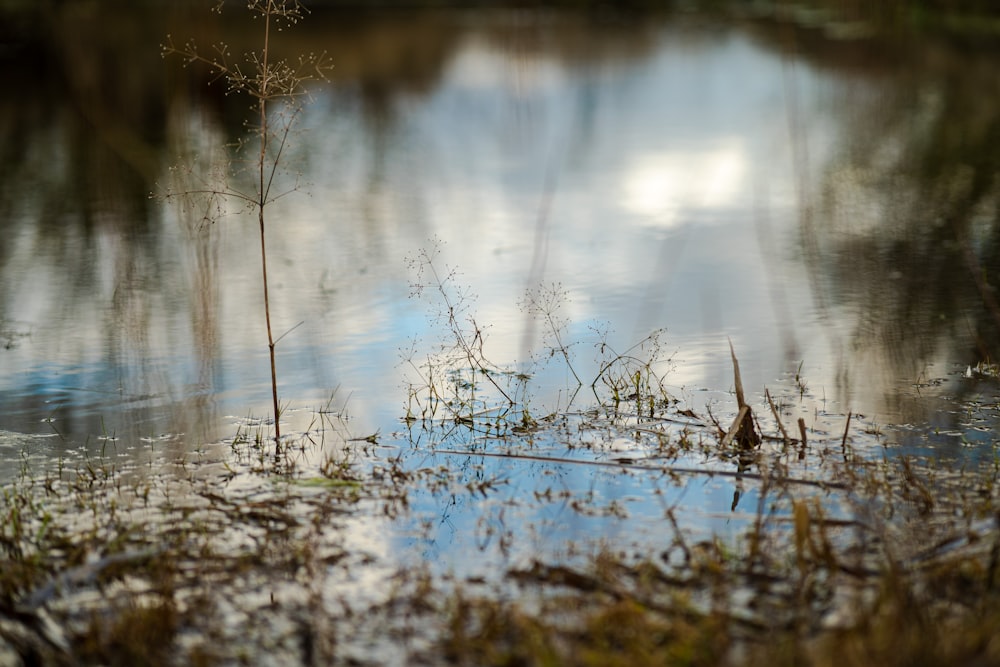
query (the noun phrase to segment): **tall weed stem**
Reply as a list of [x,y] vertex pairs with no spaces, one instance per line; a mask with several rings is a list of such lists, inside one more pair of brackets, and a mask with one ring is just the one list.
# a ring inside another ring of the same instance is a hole
[[[264,313],[268,345],[276,456],[281,454],[280,416],[276,356],[276,341],[273,333],[267,270],[266,211],[268,204],[288,192],[272,195],[272,187],[279,170],[284,168],[283,156],[291,128],[301,108],[297,101],[304,92],[304,84],[315,79],[325,79],[325,74],[331,67],[324,54],[300,56],[296,65],[272,58],[271,33],[277,23],[294,24],[303,18],[306,11],[298,0],[248,0],[247,10],[264,20],[260,51],[247,54],[242,64],[230,60],[231,56],[228,46],[223,43],[215,44],[209,55],[203,55],[192,40],[176,47],[169,35],[162,49],[163,55],[179,55],[188,64],[194,63],[206,66],[219,78],[226,80],[230,93],[243,93],[253,100],[259,123],[253,131],[259,145],[253,167],[256,178],[256,193],[248,194],[227,183],[202,189],[167,190],[165,198],[178,197],[186,201],[195,196],[205,196],[213,200],[219,198],[240,201],[256,209],[260,236],[261,267]],[[288,108],[278,129],[269,114],[271,101],[282,101]],[[224,3],[217,1],[214,10],[220,13]]]

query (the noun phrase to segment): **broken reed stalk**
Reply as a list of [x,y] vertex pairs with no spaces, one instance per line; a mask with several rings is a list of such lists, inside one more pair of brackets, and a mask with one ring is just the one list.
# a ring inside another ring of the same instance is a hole
[[730,428],[723,439],[721,447],[726,450],[735,441],[741,450],[752,450],[761,444],[761,438],[754,425],[753,412],[751,408],[746,402],[738,362],[731,339],[729,343],[734,372],[734,382],[739,411]]
[[723,439],[721,445],[722,449],[728,449],[734,441],[739,444],[741,449],[750,449],[754,447],[752,432],[755,436],[752,420],[752,409],[748,406],[744,405],[739,410],[737,415]]
[[736,395],[739,408],[743,408],[746,404],[741,378],[739,363],[734,351],[734,347],[730,338],[729,344],[734,372],[734,382]]

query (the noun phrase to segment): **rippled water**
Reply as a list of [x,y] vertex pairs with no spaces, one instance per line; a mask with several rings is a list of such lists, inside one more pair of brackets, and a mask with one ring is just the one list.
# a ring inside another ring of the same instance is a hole
[[[962,417],[943,414],[936,400],[980,391],[993,380],[962,371],[997,356],[1000,315],[994,289],[1000,258],[996,148],[1000,120],[995,41],[876,35],[831,21],[809,24],[790,16],[592,15],[525,10],[515,12],[315,13],[281,45],[284,52],[327,49],[336,67],[330,84],[316,88],[295,128],[285,183],[296,190],[271,210],[268,242],[275,324],[281,397],[293,425],[330,401],[348,411],[357,433],[393,432],[406,409],[409,349],[419,358],[449,337],[435,316],[442,304],[412,297],[412,257],[437,248],[437,269],[453,272],[496,363],[522,369],[547,352],[544,330],[521,307],[525,290],[557,284],[573,356],[585,376],[603,340],[620,350],[665,327],[670,391],[693,406],[724,397],[732,383],[728,339],[735,345],[748,389],[803,380],[818,409],[859,413],[880,424],[929,423],[963,433]],[[12,70],[32,59],[44,65],[0,104],[5,140],[0,169],[0,430],[49,435],[52,454],[89,442],[151,443],[180,450],[232,434],[235,417],[269,414],[270,397],[255,221],[237,210],[211,224],[147,193],[197,184],[242,133],[245,104],[204,85],[207,75],[158,58],[158,44],[167,31],[208,41],[225,36],[241,48],[251,39],[232,18],[205,20],[184,10],[105,16],[65,7],[45,30],[14,42],[7,52]],[[537,411],[562,405],[567,376],[556,364],[537,378]]]

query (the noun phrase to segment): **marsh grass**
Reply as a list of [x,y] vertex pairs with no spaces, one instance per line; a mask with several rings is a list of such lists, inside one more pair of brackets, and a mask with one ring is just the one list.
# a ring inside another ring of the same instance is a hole
[[[534,417],[528,400],[531,375],[491,362],[488,332],[476,322],[473,296],[459,286],[455,271],[437,272],[437,255],[425,252],[416,261],[423,291],[438,309],[442,342],[422,359],[414,352],[407,359],[417,376],[400,432],[356,435],[334,395],[303,430],[276,442],[265,419],[239,418],[231,439],[176,456],[143,448],[139,457],[111,438],[42,470],[25,453],[0,502],[0,657],[40,664],[258,664],[278,655],[289,664],[622,665],[910,665],[995,664],[1000,658],[995,626],[1000,618],[1000,463],[996,441],[960,465],[898,452],[874,419],[812,410],[801,373],[755,397],[743,383],[732,345],[733,391],[730,400],[700,415],[667,392],[662,331],[619,353],[599,334],[595,377],[586,377],[558,309],[565,296],[557,289],[527,296],[528,309],[549,332],[538,363],[564,363],[575,386],[592,389],[593,402]],[[999,408],[980,401],[969,407],[980,421]],[[701,505],[721,494],[724,504],[711,511]]]
[[[27,460],[0,502],[0,652],[47,664],[253,664],[280,654],[290,664],[604,665],[719,664],[993,664],[1000,656],[993,630],[1000,617],[1000,465],[993,456],[960,467],[900,454],[871,436],[866,421],[830,414],[829,424],[815,423],[805,452],[762,401],[755,424],[761,443],[748,451],[721,447],[724,435],[714,423],[674,403],[660,405],[654,418],[609,404],[539,420],[529,429],[503,435],[504,448],[441,451],[440,431],[355,437],[342,413],[318,410],[314,424],[285,442],[286,464],[279,470],[270,462],[275,445],[261,420],[241,419],[242,434],[192,457],[137,462],[113,447],[40,470]],[[706,484],[734,489],[733,507],[726,519],[737,532],[718,534],[691,520],[697,503],[681,500]],[[559,521],[628,528],[608,532],[618,537],[545,545],[545,511],[558,508]],[[458,574],[423,557],[453,520],[469,546]],[[660,516],[643,518],[642,497],[601,495],[598,490],[615,479],[662,499]],[[768,390],[770,401],[788,411],[799,392],[793,384]],[[402,536],[385,543],[364,538],[371,533]],[[607,449],[611,440],[628,440],[629,449]],[[461,513],[479,517],[471,528]],[[724,413],[737,418],[736,401]]]
[[[526,567],[512,568],[507,574],[519,583],[520,596],[501,599],[457,593],[440,604],[450,620],[442,647],[453,664],[622,664],[913,665],[993,664],[1000,656],[1000,644],[990,630],[1000,611],[996,577],[1000,538],[995,495],[969,501],[983,483],[991,488],[994,475],[988,468],[962,474],[944,484],[933,467],[916,467],[909,460],[856,461],[851,470],[827,470],[850,487],[806,496],[794,485],[762,479],[756,517],[749,521],[741,540],[731,544],[716,538],[690,541],[679,530],[671,547],[657,554],[606,548],[576,567],[538,559]],[[834,516],[826,506],[841,493],[858,504],[847,516]],[[932,506],[916,487],[935,488]]]
[[[742,511],[743,532],[735,542],[709,535],[696,539],[679,523],[677,506],[664,507],[664,521],[674,537],[660,554],[606,544],[589,559],[572,562],[537,555],[505,572],[519,592],[514,596],[475,595],[464,589],[431,597],[435,617],[445,617],[445,632],[424,659],[433,664],[443,655],[450,664],[626,664],[630,665],[701,664],[988,664],[1000,658],[1000,645],[989,631],[1000,610],[997,580],[1000,563],[1000,513],[997,508],[996,464],[988,461],[956,470],[946,462],[919,459],[887,449],[881,427],[848,413],[807,437],[806,420],[799,416],[797,435],[784,426],[781,409],[802,401],[809,392],[799,367],[792,384],[777,400],[765,389],[766,407],[758,414],[742,384],[736,352],[731,346],[736,414],[727,428],[713,416],[700,417],[666,393],[650,359],[659,358],[659,333],[622,355],[609,350],[591,387],[600,406],[573,423],[568,411],[537,422],[519,434],[520,447],[511,447],[509,434],[500,439],[504,446],[476,448],[472,460],[500,459],[532,466],[608,468],[639,475],[656,469],[680,485],[693,484],[700,477],[734,479],[732,512]],[[564,429],[570,439],[581,440],[586,428],[597,428],[609,439],[626,434],[640,455],[608,459],[579,456],[580,445],[567,441],[563,455],[540,450],[539,443]],[[627,504],[597,505],[594,494],[568,494],[550,487],[534,491],[539,504],[559,500],[579,516],[629,517]],[[439,455],[469,456],[468,439],[450,425],[420,444],[436,443]],[[579,381],[570,347],[560,335],[547,356],[560,358]],[[558,333],[562,327],[536,300],[532,304]],[[513,538],[500,541],[506,554]],[[472,427],[472,415],[459,426]]]
[[[307,574],[314,570],[329,578],[339,562],[365,562],[365,549],[347,544],[350,532],[343,526],[354,510],[369,516],[392,515],[405,506],[406,480],[415,480],[424,472],[398,470],[398,462],[375,463],[360,450],[369,444],[352,442],[340,416],[318,411],[314,425],[285,442],[284,467],[261,463],[273,455],[274,441],[264,435],[259,420],[247,419],[247,429],[227,443],[207,448],[195,465],[184,459],[160,459],[151,467],[111,452],[64,462],[58,469],[25,472],[5,489],[0,508],[0,657],[8,649],[22,660],[44,664],[217,664],[252,659],[264,650],[283,650],[302,656],[302,638],[313,626],[297,616],[316,603]],[[247,622],[256,625],[258,634],[252,646],[241,640]],[[331,646],[330,638],[318,638],[317,646]],[[279,623],[266,620],[272,612],[282,617]]]

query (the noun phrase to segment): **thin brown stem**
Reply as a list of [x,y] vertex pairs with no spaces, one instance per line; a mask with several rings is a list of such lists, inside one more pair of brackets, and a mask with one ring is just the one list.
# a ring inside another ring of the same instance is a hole
[[[179,55],[188,63],[197,63],[207,67],[218,77],[228,82],[228,91],[247,95],[253,99],[258,120],[256,131],[258,143],[256,192],[246,193],[228,186],[217,188],[205,188],[179,193],[167,193],[167,197],[178,196],[205,195],[210,201],[217,198],[243,200],[257,210],[260,236],[262,284],[265,318],[268,341],[275,429],[276,457],[280,456],[280,405],[278,395],[275,350],[277,342],[272,330],[266,255],[266,206],[288,192],[271,196],[272,188],[289,136],[290,128],[299,111],[297,106],[271,142],[273,129],[269,119],[269,100],[284,99],[286,103],[305,93],[301,86],[304,82],[324,77],[330,67],[325,54],[300,57],[298,67],[279,59],[271,61],[270,38],[272,23],[276,28],[282,21],[293,23],[305,12],[298,0],[248,0],[247,9],[263,22],[262,50],[248,53],[243,63],[232,62],[230,48],[224,43],[216,44],[208,55],[203,55],[192,40],[178,47],[169,35],[161,48],[162,55]],[[217,0],[215,10],[220,12],[224,2]]]
[[272,330],[269,303],[269,295],[267,275],[265,207],[267,203],[267,190],[265,186],[266,157],[267,153],[269,133],[267,114],[268,85],[270,76],[268,54],[272,2],[269,1],[268,10],[264,14],[264,33],[263,50],[260,67],[260,90],[259,103],[260,123],[259,127],[260,147],[258,168],[259,184],[257,205],[260,234],[262,278],[265,317],[269,351],[276,450],[276,457],[280,456],[280,415],[276,373],[275,346]]
[[258,208],[261,249],[261,262],[265,317],[268,341],[274,416],[275,442],[280,446],[279,401],[277,389],[275,351],[276,344],[273,338],[269,305],[269,296],[267,274],[265,228],[264,206]]

